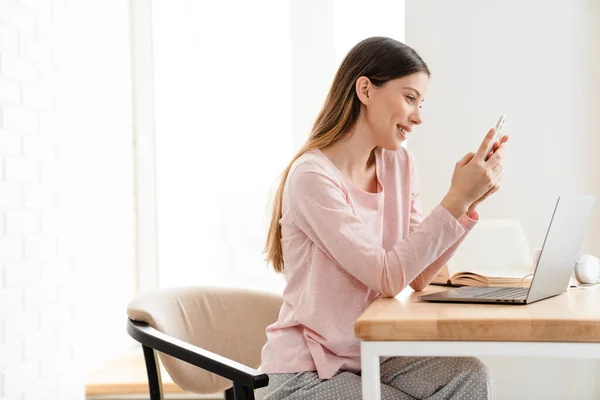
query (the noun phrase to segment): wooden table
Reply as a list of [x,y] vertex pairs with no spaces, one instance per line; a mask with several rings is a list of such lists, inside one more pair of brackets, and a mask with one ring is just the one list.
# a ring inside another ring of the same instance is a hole
[[365,400],[380,400],[380,356],[522,356],[600,359],[600,287],[571,289],[560,295],[528,305],[516,305],[437,303],[429,303],[417,300],[420,295],[448,289],[440,286],[430,286],[420,293],[407,289],[395,298],[379,298],[355,321],[355,334],[361,341],[361,353],[363,396]]

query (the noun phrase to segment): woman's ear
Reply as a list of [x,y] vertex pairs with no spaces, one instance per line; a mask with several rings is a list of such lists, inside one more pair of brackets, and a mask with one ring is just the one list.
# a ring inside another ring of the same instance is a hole
[[370,100],[372,92],[372,86],[370,81],[366,76],[362,76],[357,79],[355,86],[356,93],[359,99],[363,104],[367,105]]

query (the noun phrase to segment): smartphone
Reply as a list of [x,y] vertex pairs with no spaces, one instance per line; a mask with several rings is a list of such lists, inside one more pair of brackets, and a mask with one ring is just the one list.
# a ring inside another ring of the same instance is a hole
[[504,125],[506,118],[506,114],[501,114],[496,124],[495,129],[496,131],[494,139],[492,142],[490,149],[489,148],[488,153],[493,150],[493,147],[496,142],[500,141],[500,140],[503,136],[502,129]]
[[504,125],[506,118],[506,114],[501,114],[499,118],[495,127],[496,131],[496,134],[493,143],[494,143],[498,141],[502,138],[503,134],[501,132],[502,128]]

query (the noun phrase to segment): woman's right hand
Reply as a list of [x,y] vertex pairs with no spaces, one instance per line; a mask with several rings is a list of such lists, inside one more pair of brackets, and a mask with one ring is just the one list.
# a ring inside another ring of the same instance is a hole
[[491,148],[495,133],[495,129],[491,129],[486,136],[478,149],[477,153],[468,153],[460,160],[456,164],[451,182],[451,187],[441,203],[450,213],[458,219],[463,215],[471,204],[479,199],[498,183],[501,177],[503,168],[503,158],[505,154],[505,142],[503,141],[496,151],[488,158],[488,153]]

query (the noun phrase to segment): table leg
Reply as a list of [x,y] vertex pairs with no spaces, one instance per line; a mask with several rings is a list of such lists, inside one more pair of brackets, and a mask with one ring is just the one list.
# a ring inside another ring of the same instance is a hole
[[381,394],[380,367],[380,356],[376,346],[373,346],[369,341],[362,341],[361,344],[362,394],[363,400],[380,400]]
[[444,357],[465,356],[505,356],[528,357],[542,357],[576,359],[600,359],[600,343],[538,342],[480,341],[361,341],[362,394],[364,400],[381,400],[380,363],[380,356],[440,356]]

